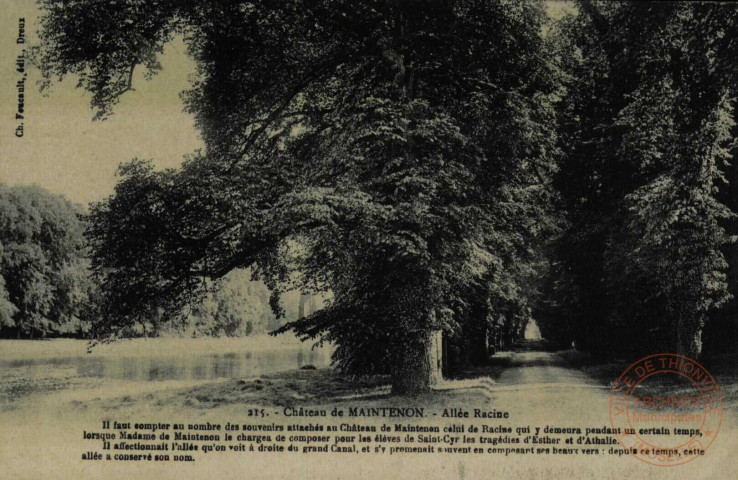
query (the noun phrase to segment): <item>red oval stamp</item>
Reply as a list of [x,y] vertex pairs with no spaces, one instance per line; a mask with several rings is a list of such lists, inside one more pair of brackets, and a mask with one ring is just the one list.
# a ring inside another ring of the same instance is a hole
[[664,353],[647,356],[630,365],[614,384],[610,397],[610,420],[618,441],[628,453],[643,462],[659,466],[674,466],[684,464],[704,455],[715,439],[721,426],[723,413],[720,389],[714,379],[704,367],[693,359],[677,354]]

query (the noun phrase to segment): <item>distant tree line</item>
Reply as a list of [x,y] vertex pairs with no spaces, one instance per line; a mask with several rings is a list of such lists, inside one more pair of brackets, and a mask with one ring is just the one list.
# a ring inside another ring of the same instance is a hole
[[323,305],[323,298],[312,294],[303,294],[297,291],[285,292],[280,296],[279,302],[284,311],[283,317],[278,318],[270,306],[270,291],[262,281],[252,280],[252,273],[248,270],[238,269],[230,272],[222,278],[211,284],[201,301],[191,306],[188,315],[183,317],[184,323],[180,324],[167,323],[150,325],[151,334],[174,334],[197,337],[204,336],[216,336],[238,337],[270,333],[280,328],[288,322],[297,320],[312,314]]

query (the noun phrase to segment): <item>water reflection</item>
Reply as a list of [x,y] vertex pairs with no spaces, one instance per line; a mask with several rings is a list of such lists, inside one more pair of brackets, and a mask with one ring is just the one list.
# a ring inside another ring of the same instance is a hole
[[80,356],[42,359],[0,360],[0,368],[17,368],[24,367],[46,369],[51,365],[59,367],[75,367],[78,376],[110,379],[140,381],[189,380],[209,380],[244,377],[295,369],[309,364],[321,367],[330,365],[330,351],[326,349],[311,349],[309,345],[299,347],[217,354],[199,354],[171,356],[154,355],[144,356]]

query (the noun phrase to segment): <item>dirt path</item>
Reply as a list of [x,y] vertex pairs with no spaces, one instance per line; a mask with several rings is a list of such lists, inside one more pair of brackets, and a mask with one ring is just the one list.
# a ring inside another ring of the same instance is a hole
[[509,366],[502,374],[498,380],[499,385],[521,385],[548,386],[595,387],[596,383],[582,372],[573,368],[562,358],[553,352],[535,351],[513,353]]
[[598,383],[579,370],[572,367],[562,358],[553,352],[533,351],[513,353],[509,364],[499,377],[491,392],[494,397],[494,403],[514,411],[518,420],[532,425],[565,427],[570,426],[581,426],[602,427],[609,423],[609,388]]

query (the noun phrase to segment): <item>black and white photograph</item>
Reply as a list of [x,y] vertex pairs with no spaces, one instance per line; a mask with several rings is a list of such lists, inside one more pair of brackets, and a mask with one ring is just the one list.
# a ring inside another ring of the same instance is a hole
[[2,0],[0,15],[0,478],[309,479],[725,479],[738,477],[738,47],[738,3],[699,1],[571,0]]

